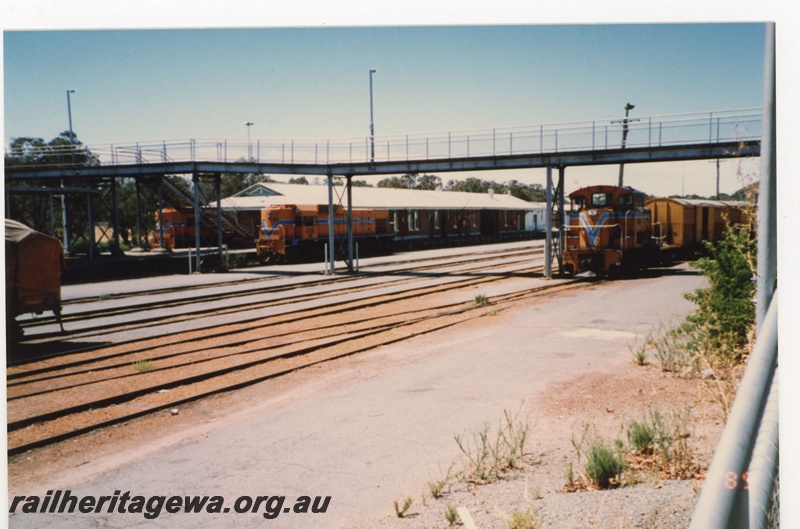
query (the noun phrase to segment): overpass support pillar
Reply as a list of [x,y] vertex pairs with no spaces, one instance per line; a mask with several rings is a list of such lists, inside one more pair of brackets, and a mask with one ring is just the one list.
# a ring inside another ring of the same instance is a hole
[[552,219],[553,207],[552,166],[546,167],[546,203],[545,226],[545,255],[544,272],[545,278],[552,279]]
[[335,253],[335,239],[334,232],[335,222],[333,196],[333,174],[327,174],[328,196],[328,229],[329,233],[328,242],[328,267],[325,274],[331,275],[335,274],[335,265],[334,261]]
[[200,218],[201,214],[200,205],[200,178],[198,172],[192,173],[194,208],[195,246],[196,253],[195,256],[195,268],[196,272],[200,272],[201,261],[200,250],[201,252],[200,237],[201,236],[200,229]]
[[353,223],[352,214],[352,175],[346,175],[347,210],[347,228],[348,250],[348,272],[351,273],[355,272],[353,234],[352,221]]
[[[545,244],[545,277],[551,280],[554,257],[559,266],[558,274],[563,274],[564,226],[564,181],[565,165],[558,165],[558,185],[553,189],[552,166],[547,167],[546,195]],[[554,224],[557,229],[558,237],[557,241],[553,242],[553,230]]]
[[565,166],[561,164],[558,168],[558,183],[554,195],[555,198],[554,213],[557,220],[558,238],[557,252],[556,256],[559,268],[559,276],[563,276],[563,256],[565,244],[564,199],[564,182]]

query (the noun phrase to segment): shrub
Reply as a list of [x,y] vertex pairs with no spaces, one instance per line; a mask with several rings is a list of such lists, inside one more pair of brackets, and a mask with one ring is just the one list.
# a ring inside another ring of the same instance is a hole
[[735,226],[725,231],[722,238],[715,243],[704,242],[704,244],[710,255],[693,263],[709,281],[709,286],[686,295],[687,299],[697,304],[698,308],[695,314],[689,316],[688,321],[696,327],[700,334],[698,348],[714,351],[721,360],[739,362],[743,359],[743,348],[748,342],[755,318],[755,308],[752,302],[755,294],[755,285],[753,281],[756,269],[756,242],[752,236],[750,226]]
[[656,438],[656,434],[653,428],[652,428],[645,422],[640,423],[636,421],[630,423],[628,430],[628,435],[629,441],[632,447],[636,452],[643,453],[651,451],[653,443]]
[[600,488],[609,488],[611,484],[611,479],[617,479],[621,474],[625,467],[625,462],[619,457],[608,447],[604,444],[600,442],[596,442],[591,445],[588,460],[584,468],[590,479]]

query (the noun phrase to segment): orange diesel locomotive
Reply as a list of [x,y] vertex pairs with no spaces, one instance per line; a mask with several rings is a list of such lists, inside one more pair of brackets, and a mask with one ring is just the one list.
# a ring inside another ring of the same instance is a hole
[[563,263],[566,272],[576,274],[589,271],[604,274],[625,270],[630,271],[660,262],[664,258],[691,256],[702,247],[702,242],[719,240],[727,226],[749,222],[748,204],[744,202],[658,198],[645,202],[646,194],[629,187],[598,185],[580,189],[570,194],[570,209],[564,229],[564,242]]
[[621,268],[638,268],[657,254],[657,247],[652,238],[651,213],[645,206],[646,194],[629,187],[598,185],[580,189],[570,194],[570,207],[564,232],[563,266],[568,273],[575,274],[588,271],[599,273],[609,273]]
[[[329,214],[327,205],[274,205],[262,210],[259,236],[256,245],[257,256],[260,261],[264,262],[300,259],[312,256],[321,256],[325,245],[329,240]],[[352,231],[354,239],[359,242],[359,247],[362,251],[371,253],[391,250],[392,235],[388,209],[352,209]],[[347,209],[341,206],[336,206],[334,212],[334,237],[342,238],[347,236]]]
[[[156,226],[150,234],[150,242],[152,247],[159,247],[171,250],[175,248],[190,248],[195,246],[195,218],[192,212],[184,213],[173,208],[162,208],[161,229],[159,229],[159,211],[154,212]],[[210,245],[215,244],[214,229],[201,222],[201,239],[211,241]],[[163,243],[161,239],[161,233],[163,229]]]

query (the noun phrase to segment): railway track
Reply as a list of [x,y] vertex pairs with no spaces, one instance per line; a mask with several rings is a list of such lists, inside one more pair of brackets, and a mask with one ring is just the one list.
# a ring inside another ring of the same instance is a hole
[[[290,305],[283,313],[147,339],[116,344],[12,367],[8,371],[8,454],[15,454],[222,392],[230,391],[296,370],[486,316],[488,310],[501,311],[517,303],[566,289],[581,288],[582,282],[550,282],[531,288],[515,288],[491,298],[492,307],[482,307],[461,295],[454,299],[453,291],[470,292],[503,276],[496,273],[422,286],[396,285],[397,291],[389,291],[382,285],[379,293],[370,293],[308,309],[301,303]],[[528,268],[517,267],[518,273],[536,273],[528,258]]]
[[[499,258],[506,264],[529,263],[531,258],[543,254],[541,249],[527,249],[520,251],[490,252],[469,258],[447,259],[432,263],[409,262],[381,267],[374,271],[366,270],[355,276],[337,276],[320,279],[317,273],[275,285],[276,277],[241,282],[227,282],[202,288],[194,287],[188,294],[179,289],[160,289],[138,293],[139,303],[128,293],[117,296],[107,296],[102,300],[95,297],[70,300],[62,317],[67,333],[61,333],[53,317],[40,318],[22,324],[27,337],[23,345],[40,345],[54,342],[73,341],[95,337],[105,337],[115,332],[145,329],[150,333],[172,324],[204,318],[216,318],[226,314],[243,313],[334,297],[345,292],[349,294],[371,290],[379,283],[386,288],[399,287],[412,283],[425,273],[434,273],[440,278],[495,271]],[[123,306],[109,306],[110,302],[126,300]]]

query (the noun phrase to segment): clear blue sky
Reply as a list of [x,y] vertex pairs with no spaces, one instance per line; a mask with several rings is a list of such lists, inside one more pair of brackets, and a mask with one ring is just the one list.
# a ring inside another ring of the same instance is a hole
[[[376,136],[439,131],[466,130],[618,118],[629,101],[635,104],[634,116],[761,107],[764,29],[761,23],[704,24],[340,27],[225,29],[10,31],[4,32],[4,143],[22,135],[51,139],[67,128],[66,88],[77,90],[72,96],[73,128],[79,139],[88,145],[193,138],[245,138],[245,120],[254,122],[251,132],[253,139],[331,139],[369,136],[369,68],[378,68],[374,78]],[[716,168],[707,162],[626,166],[626,183],[656,194],[686,193],[713,194]],[[618,167],[567,169],[567,190],[596,181],[615,183]],[[479,177],[544,184],[544,170],[474,174]],[[722,192],[738,189],[734,162],[722,164]],[[444,181],[465,175],[440,174]],[[758,167],[745,165],[745,173]]]

